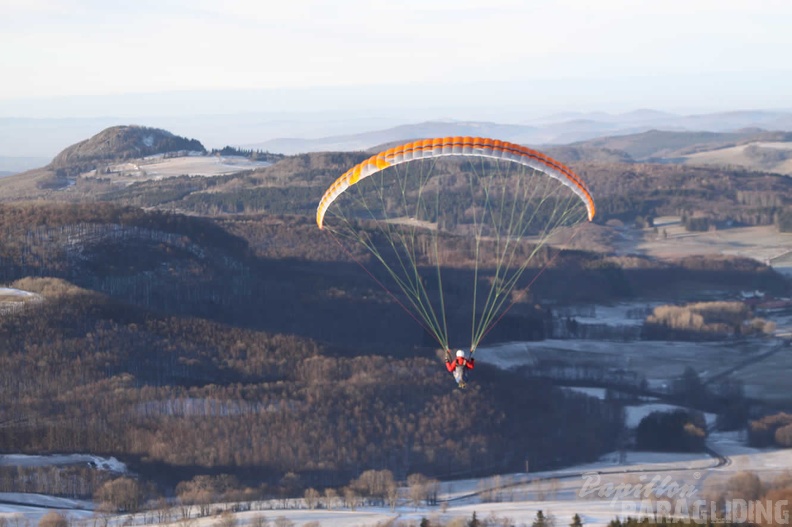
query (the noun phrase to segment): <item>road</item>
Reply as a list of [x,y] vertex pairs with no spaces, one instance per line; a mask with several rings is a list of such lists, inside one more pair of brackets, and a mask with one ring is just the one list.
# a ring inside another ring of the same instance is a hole
[[[622,469],[605,469],[596,471],[584,470],[568,472],[564,471],[554,474],[538,476],[525,475],[517,481],[512,481],[506,484],[445,499],[438,499],[438,503],[448,503],[457,502],[477,497],[483,494],[517,487],[529,484],[547,481],[575,479],[582,480],[593,473],[601,475],[628,474],[679,472],[686,469],[680,466],[668,467],[656,467],[630,468],[629,466]],[[731,465],[732,461],[729,457],[721,454],[714,450],[710,444],[705,447],[705,452],[713,458],[712,464],[707,467],[689,468],[690,471],[698,472],[722,468]]]

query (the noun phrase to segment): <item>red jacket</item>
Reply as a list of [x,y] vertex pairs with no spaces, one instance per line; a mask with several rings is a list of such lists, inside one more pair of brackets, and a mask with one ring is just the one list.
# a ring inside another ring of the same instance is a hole
[[468,369],[474,369],[474,358],[468,359],[461,357],[457,357],[453,360],[446,362],[446,367],[449,372],[453,372],[458,365],[462,365],[464,367]]

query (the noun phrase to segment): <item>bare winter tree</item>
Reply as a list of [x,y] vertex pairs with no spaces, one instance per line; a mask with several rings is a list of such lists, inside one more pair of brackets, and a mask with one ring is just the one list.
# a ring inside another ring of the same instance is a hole
[[250,520],[249,527],[269,527],[269,522],[265,515],[257,514]]
[[315,509],[319,501],[320,493],[316,489],[312,488],[307,488],[304,494],[304,500],[307,507],[312,510]]
[[764,488],[761,480],[755,473],[747,471],[741,471],[730,478],[727,483],[728,492],[732,499],[741,499],[750,501],[759,499],[764,493]]
[[421,474],[410,474],[407,479],[409,498],[414,507],[419,507],[425,499],[428,483],[428,478]]
[[439,491],[439,481],[417,473],[409,475],[407,481],[409,498],[412,504],[417,507],[423,502],[429,505],[436,504]]
[[222,512],[219,519],[216,523],[216,527],[237,527],[238,523],[236,516],[230,511],[227,510]]
[[95,495],[95,499],[101,503],[109,505],[117,512],[123,512],[134,513],[138,511],[143,503],[144,495],[141,485],[134,479],[126,477],[122,477],[107,482],[98,489]]
[[336,489],[327,487],[324,492],[324,497],[325,505],[328,509],[332,510],[338,506],[338,493]]
[[47,513],[39,520],[38,527],[69,527],[69,523],[66,517],[62,514],[54,511],[51,511]]
[[396,486],[393,474],[390,470],[369,470],[362,473],[359,478],[351,482],[350,486],[369,501],[376,505],[383,505],[386,501],[389,494]]

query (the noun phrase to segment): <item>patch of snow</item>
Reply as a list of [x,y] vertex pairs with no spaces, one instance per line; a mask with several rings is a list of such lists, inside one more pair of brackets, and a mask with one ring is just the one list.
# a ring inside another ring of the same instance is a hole
[[0,296],[10,296],[32,298],[30,299],[40,298],[39,294],[13,288],[0,287]]
[[79,500],[32,493],[8,492],[0,492],[0,507],[3,507],[2,502],[5,502],[8,507],[12,504],[19,506],[40,508],[59,509],[76,509],[93,510],[93,502],[84,500]]
[[24,308],[26,305],[43,301],[43,297],[39,294],[14,288],[0,287],[0,314],[14,313]]
[[139,181],[156,180],[181,176],[210,177],[230,174],[246,170],[251,170],[268,166],[273,163],[265,161],[253,161],[243,156],[210,156],[195,152],[190,152],[178,157],[166,157],[162,155],[150,156],[136,162],[123,163],[110,166],[107,172],[99,174],[93,171],[81,175],[80,177],[108,179],[117,184],[128,185]]
[[109,458],[87,454],[64,454],[42,455],[10,454],[0,455],[0,466],[48,466],[55,465],[62,466],[69,465],[88,464],[98,469],[116,473],[126,473],[127,469],[126,465],[114,457]]

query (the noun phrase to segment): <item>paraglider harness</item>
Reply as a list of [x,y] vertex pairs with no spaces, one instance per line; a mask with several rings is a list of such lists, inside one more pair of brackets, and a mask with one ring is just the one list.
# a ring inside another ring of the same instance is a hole
[[467,386],[468,374],[468,370],[474,368],[475,361],[473,357],[473,350],[471,350],[469,359],[463,355],[455,357],[453,357],[451,350],[447,348],[445,361],[447,370],[452,374],[459,388],[463,389]]

